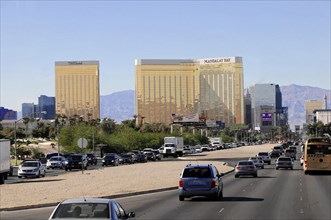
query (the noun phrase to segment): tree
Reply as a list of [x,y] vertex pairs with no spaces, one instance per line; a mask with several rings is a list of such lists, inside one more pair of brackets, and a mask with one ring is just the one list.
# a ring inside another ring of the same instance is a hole
[[111,134],[115,131],[116,127],[116,124],[114,120],[112,119],[104,118],[101,123],[101,128],[103,132],[107,134]]

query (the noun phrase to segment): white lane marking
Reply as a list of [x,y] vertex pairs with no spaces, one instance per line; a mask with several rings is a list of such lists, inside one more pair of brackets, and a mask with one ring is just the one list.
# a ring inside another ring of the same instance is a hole
[[300,192],[302,192],[302,189],[300,187]]
[[255,184],[253,183],[250,184],[251,186]]
[[300,186],[302,186],[302,183],[300,183]]
[[221,213],[224,209],[223,207],[218,213]]
[[300,201],[304,200],[303,199],[301,195],[300,197]]
[[302,208],[300,211],[301,214],[304,214],[304,212]]
[[247,190],[243,189],[242,192],[245,192]]

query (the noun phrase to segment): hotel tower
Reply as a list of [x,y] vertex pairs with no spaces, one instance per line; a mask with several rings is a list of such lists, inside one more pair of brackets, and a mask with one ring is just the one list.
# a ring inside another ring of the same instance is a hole
[[68,117],[75,115],[82,116],[85,120],[96,119],[100,118],[99,87],[99,61],[62,61],[60,62],[55,62],[55,90],[56,110],[56,114],[63,114]]
[[173,115],[182,115],[197,114],[204,115],[207,120],[220,121],[226,125],[244,124],[244,99],[243,70],[242,57],[224,57],[192,60],[194,59],[182,59],[178,60],[164,59],[139,59],[135,61],[135,115],[141,120],[146,123],[161,123],[170,124]]

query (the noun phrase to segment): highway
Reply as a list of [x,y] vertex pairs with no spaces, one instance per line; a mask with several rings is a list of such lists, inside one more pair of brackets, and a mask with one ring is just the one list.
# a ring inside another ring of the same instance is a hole
[[[148,219],[152,220],[157,219],[206,219],[273,219],[277,220],[286,219],[314,219],[318,220],[327,219],[331,219],[331,176],[328,174],[304,175],[302,168],[297,159],[293,170],[276,170],[273,163],[270,165],[265,165],[265,169],[259,169],[258,178],[247,177],[235,178],[233,173],[223,177],[224,187],[224,199],[221,201],[212,201],[208,199],[199,197],[188,199],[182,202],[179,201],[177,190],[173,190],[122,198],[117,199],[127,211],[133,211],[137,214],[135,219]],[[42,208],[16,211],[4,212],[0,212],[0,219],[47,219],[55,207]]]

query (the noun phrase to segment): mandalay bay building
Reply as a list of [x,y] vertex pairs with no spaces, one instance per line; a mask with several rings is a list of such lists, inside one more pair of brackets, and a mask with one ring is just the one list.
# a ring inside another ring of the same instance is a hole
[[86,120],[100,118],[99,87],[99,61],[61,61],[59,62],[55,62],[55,88],[56,110],[56,114],[64,115],[68,117],[75,116],[82,116]]
[[137,122],[142,119],[144,123],[160,123],[171,124],[172,115],[182,115],[197,114],[204,115],[207,120],[219,121],[223,122],[226,126],[238,124],[244,124],[244,96],[243,73],[242,57],[222,57],[224,58],[192,59],[180,59],[176,60],[166,59],[139,59],[135,61],[135,114],[138,118]]

